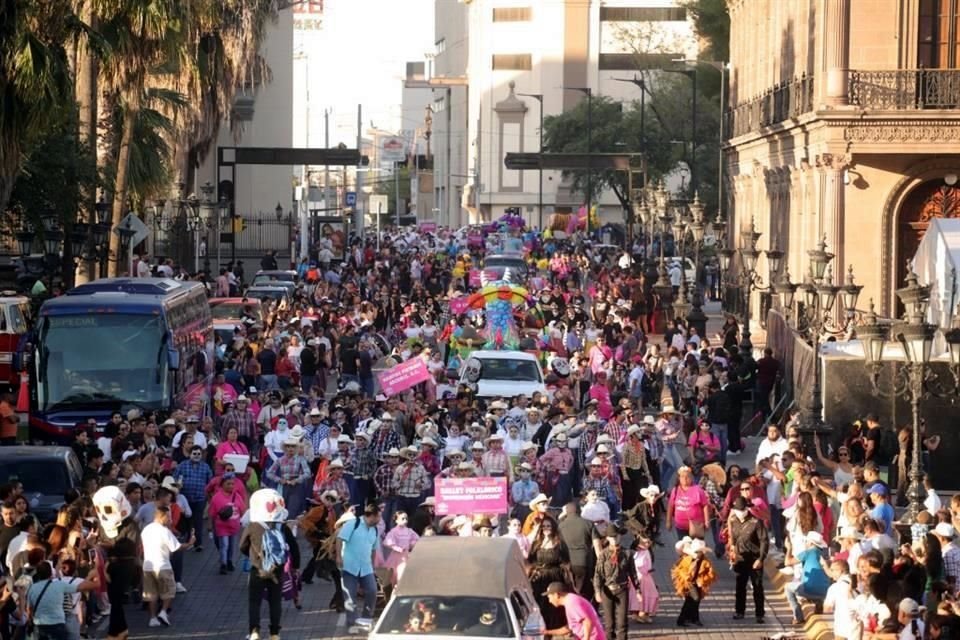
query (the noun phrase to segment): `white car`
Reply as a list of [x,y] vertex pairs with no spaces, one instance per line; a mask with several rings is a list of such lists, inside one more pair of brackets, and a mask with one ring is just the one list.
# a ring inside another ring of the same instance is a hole
[[476,386],[475,394],[479,397],[512,397],[518,395],[532,396],[536,392],[547,393],[542,370],[536,357],[529,353],[521,351],[478,350],[471,353],[464,365],[460,380],[461,384]]

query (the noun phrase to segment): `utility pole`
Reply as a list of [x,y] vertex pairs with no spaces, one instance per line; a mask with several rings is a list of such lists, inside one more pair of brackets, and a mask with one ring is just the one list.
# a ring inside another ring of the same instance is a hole
[[[527,97],[537,100],[539,104],[539,153],[543,155],[544,103],[544,98],[543,94],[521,94],[518,96]],[[543,175],[542,158],[539,169],[538,208],[538,214],[539,218],[538,227],[541,232],[543,231]]]
[[395,205],[396,226],[399,230],[401,220],[400,207],[400,200],[399,177],[400,164],[398,162],[394,162],[394,167],[393,171],[394,177]]
[[[356,185],[355,189],[356,195],[356,207],[355,216],[357,233],[362,242],[364,235],[364,222],[363,209],[361,205],[361,196],[363,180],[363,172],[355,171],[356,180],[355,181]],[[357,150],[362,153],[362,105],[358,103],[357,110]]]

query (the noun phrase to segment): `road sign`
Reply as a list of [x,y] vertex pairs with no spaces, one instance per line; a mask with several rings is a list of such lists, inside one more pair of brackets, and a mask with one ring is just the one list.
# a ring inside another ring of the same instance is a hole
[[402,162],[406,160],[406,146],[404,140],[398,137],[383,137],[381,141],[379,161],[389,163]]
[[149,228],[135,213],[131,212],[121,220],[120,225],[114,229],[114,233],[120,234],[120,229],[126,229],[134,232],[131,238],[130,247],[134,247],[140,243],[149,236]]
[[355,207],[357,200],[357,196],[356,192],[352,191],[348,191],[346,194],[346,206],[351,207]]
[[368,202],[369,204],[368,209],[371,214],[384,214],[389,212],[389,200],[387,195],[370,195]]

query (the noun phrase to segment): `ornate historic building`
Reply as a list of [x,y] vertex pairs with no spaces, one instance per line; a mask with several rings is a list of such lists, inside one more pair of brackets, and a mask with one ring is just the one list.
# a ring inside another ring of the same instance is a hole
[[862,309],[874,298],[878,313],[889,316],[898,313],[894,290],[902,285],[907,265],[932,217],[960,217],[960,0],[728,0],[731,23],[731,62],[725,164],[729,213],[729,238],[739,238],[739,231],[755,219],[762,249],[778,247],[786,252],[785,263],[794,282],[802,280],[808,265],[807,253],[824,235],[834,258],[835,280],[840,281],[852,263],[859,283],[866,285],[860,297]]

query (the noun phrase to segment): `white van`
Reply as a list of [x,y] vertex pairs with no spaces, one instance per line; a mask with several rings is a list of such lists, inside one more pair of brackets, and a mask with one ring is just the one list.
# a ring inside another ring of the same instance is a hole
[[461,537],[440,536],[421,538],[409,557],[402,577],[369,636],[370,640],[409,637],[438,639],[489,638],[520,640],[543,640],[544,623],[524,568],[523,558],[516,541],[507,538]]
[[479,350],[471,353],[464,364],[460,382],[470,386],[476,385],[475,395],[479,397],[513,397],[519,395],[530,397],[536,392],[547,393],[542,370],[536,357],[528,352],[507,350]]

